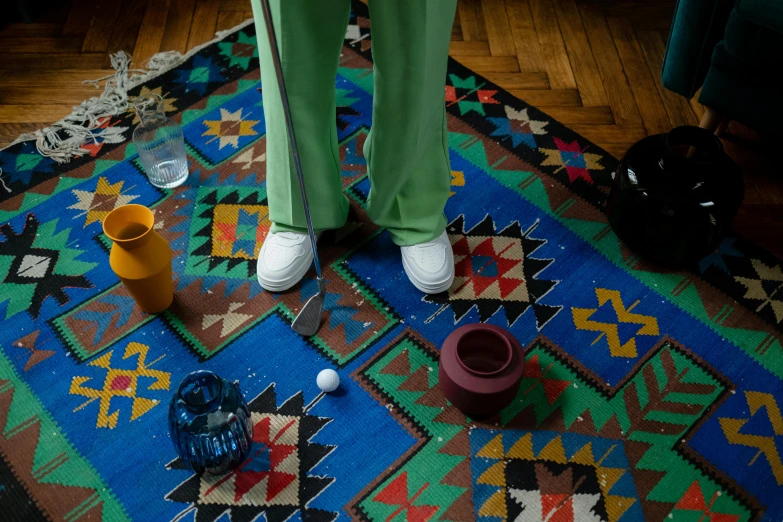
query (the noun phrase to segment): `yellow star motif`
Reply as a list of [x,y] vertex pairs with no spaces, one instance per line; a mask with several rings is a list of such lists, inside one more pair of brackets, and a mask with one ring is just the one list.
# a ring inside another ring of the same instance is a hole
[[[174,105],[178,98],[167,97],[170,93],[163,93],[162,87],[157,87],[153,89],[150,89],[143,85],[138,97],[150,94],[158,94],[163,100],[164,106],[164,110],[166,114],[172,113],[177,111],[177,107]],[[141,121],[135,111],[134,104],[136,97],[129,97],[128,104],[129,104],[128,111],[134,113],[133,125],[137,124]]]
[[99,177],[95,191],[74,189],[72,192],[77,198],[78,202],[68,207],[70,209],[83,210],[76,217],[86,215],[84,226],[85,227],[95,222],[102,222],[105,217],[113,210],[118,207],[129,203],[139,196],[134,195],[122,194],[122,189],[125,181],[119,181],[111,185],[105,177]]
[[[638,356],[635,336],[624,343],[621,343],[617,324],[606,323],[590,320],[590,316],[599,309],[572,308],[572,312],[574,323],[577,329],[602,332],[592,344],[596,344],[605,334],[611,355],[615,357],[619,356],[633,358]],[[639,302],[638,300],[626,309],[619,291],[600,288],[595,289],[599,307],[610,301],[620,323],[628,323],[641,325],[636,335],[659,335],[658,323],[655,317],[632,313],[631,311]]]
[[219,140],[219,150],[228,145],[232,145],[235,149],[239,149],[239,138],[245,136],[253,136],[258,134],[252,127],[261,120],[247,120],[243,119],[242,108],[232,113],[221,107],[220,112],[221,120],[207,120],[203,122],[207,129],[202,136],[212,136],[214,137],[206,142],[209,143],[217,139]]
[[[132,342],[126,346],[122,359],[128,359],[136,354],[137,358],[135,369],[128,369],[112,368],[111,361],[114,350],[90,362],[89,366],[102,368],[107,371],[102,389],[92,388],[84,386],[92,377],[82,376],[73,377],[69,390],[69,394],[86,396],[88,400],[76,408],[73,412],[80,410],[95,400],[100,400],[96,427],[115,428],[118,422],[120,410],[116,409],[110,413],[112,399],[117,396],[132,399],[132,403],[130,420],[136,420],[161,402],[157,399],[148,399],[137,395],[140,386],[146,386],[147,391],[157,390],[164,391],[168,390],[170,386],[170,373],[164,371],[151,369],[152,365],[163,357],[147,363],[146,358],[150,348],[146,345],[140,343]],[[140,377],[146,378],[140,383]]]
[[742,428],[761,408],[765,408],[766,414],[772,426],[774,435],[779,436],[783,435],[783,419],[778,405],[772,394],[753,391],[745,391],[745,398],[749,408],[750,417],[746,419],[724,418],[719,418],[720,425],[729,443],[742,445],[758,449],[757,453],[751,460],[748,465],[752,465],[761,454],[765,455],[778,485],[783,485],[783,464],[773,436],[769,436],[740,433]]

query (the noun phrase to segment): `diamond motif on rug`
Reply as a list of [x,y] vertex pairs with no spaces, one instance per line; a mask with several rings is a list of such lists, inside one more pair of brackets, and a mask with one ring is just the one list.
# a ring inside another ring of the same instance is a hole
[[10,301],[6,312],[6,319],[26,309],[34,318],[38,317],[43,303],[47,297],[52,296],[62,306],[70,300],[64,288],[92,288],[91,282],[83,275],[97,264],[76,260],[85,251],[69,247],[70,229],[57,230],[58,219],[40,224],[34,214],[28,214],[22,230],[18,235],[9,223],[0,225],[0,236],[4,237],[6,241],[0,241],[0,302]]
[[559,282],[539,279],[539,274],[555,260],[530,257],[547,241],[530,237],[535,225],[523,233],[518,222],[514,222],[497,233],[492,216],[488,215],[482,221],[466,232],[464,216],[460,216],[448,225],[447,230],[454,253],[455,267],[455,279],[450,289],[440,294],[424,296],[423,301],[443,305],[436,314],[448,306],[452,308],[456,325],[472,308],[477,309],[480,321],[485,322],[502,308],[510,327],[531,305],[534,311],[537,328],[541,330],[563,307],[544,304],[539,301]]
[[246,279],[255,273],[255,258],[272,224],[268,219],[268,209],[263,189],[236,187],[201,187],[198,194],[198,200],[191,225],[191,237],[185,271],[189,275],[210,275],[242,279]]
[[250,35],[242,31],[238,31],[236,42],[226,41],[218,42],[217,46],[221,54],[228,58],[229,62],[229,66],[238,66],[243,69],[247,69],[252,59],[258,57],[258,49],[255,36]]
[[600,164],[601,156],[597,154],[584,152],[577,141],[568,143],[556,137],[553,139],[557,149],[550,149],[542,148],[539,150],[546,155],[546,159],[540,164],[543,166],[552,166],[557,167],[555,174],[565,168],[568,176],[569,182],[574,183],[577,179],[581,179],[593,185],[594,181],[589,171],[602,170],[605,168]]
[[[308,475],[311,469],[330,454],[336,447],[309,442],[331,419],[307,415],[301,391],[278,406],[274,383],[249,403],[253,427],[252,443],[249,455],[238,468],[226,475],[218,476],[207,474],[191,476],[166,496],[169,501],[192,504],[182,514],[195,510],[195,522],[226,520],[223,515],[227,513],[230,522],[249,522],[264,517],[269,522],[283,522],[299,512],[300,519],[318,522],[328,522],[337,518],[337,513],[308,507],[309,503],[335,481],[329,477]],[[167,469],[186,469],[179,458],[168,464]]]
[[478,521],[501,520],[528,522],[538,521],[589,522],[616,522],[622,520],[625,513],[633,504],[639,501],[622,442],[614,440],[577,434],[542,431],[506,431],[475,428],[470,432],[471,457],[476,515]]
[[189,63],[187,62],[174,71],[175,75],[174,80],[186,93],[192,91],[201,96],[205,95],[210,85],[215,83],[224,81],[225,77],[219,64],[214,62],[212,57],[196,54]]

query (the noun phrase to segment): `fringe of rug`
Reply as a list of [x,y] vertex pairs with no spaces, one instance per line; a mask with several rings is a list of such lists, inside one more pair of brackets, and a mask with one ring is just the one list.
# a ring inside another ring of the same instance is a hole
[[3,171],[1,167],[0,170],[0,182],[5,190],[9,193],[12,193],[12,191],[6,184],[2,177],[3,175]]
[[[89,99],[74,107],[72,113],[61,120],[47,127],[19,136],[9,147],[20,142],[35,140],[37,150],[42,156],[49,157],[59,163],[65,163],[76,157],[90,153],[83,146],[100,138],[108,143],[117,143],[125,140],[124,132],[127,128],[104,126],[106,119],[127,111],[129,106],[128,91],[168,71],[182,63],[200,50],[253,23],[252,18],[228,30],[216,32],[216,38],[192,49],[183,55],[175,50],[155,54],[146,64],[146,69],[130,69],[131,56],[122,51],[111,55],[111,64],[115,74],[93,80],[84,80],[83,84],[92,84],[99,88],[101,82],[105,81],[103,93]],[[0,182],[3,175],[0,171]]]

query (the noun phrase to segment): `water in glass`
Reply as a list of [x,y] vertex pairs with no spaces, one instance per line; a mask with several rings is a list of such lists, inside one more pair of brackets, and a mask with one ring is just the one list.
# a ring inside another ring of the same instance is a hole
[[139,155],[142,164],[151,183],[157,187],[166,188],[172,188],[181,185],[188,178],[188,168],[184,144],[184,137],[180,125],[166,116],[162,98],[155,93],[137,97],[134,105],[140,121],[133,134],[133,140]]

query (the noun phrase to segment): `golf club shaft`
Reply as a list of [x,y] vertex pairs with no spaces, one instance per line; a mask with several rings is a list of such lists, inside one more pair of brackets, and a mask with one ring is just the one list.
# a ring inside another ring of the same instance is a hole
[[314,256],[314,261],[319,284],[322,280],[320,261],[317,251],[316,239],[311,217],[305,185],[304,178],[302,172],[290,107],[284,80],[280,55],[273,24],[269,0],[259,0],[263,11],[267,34],[284,113],[291,151],[300,188],[302,202],[311,244]]

